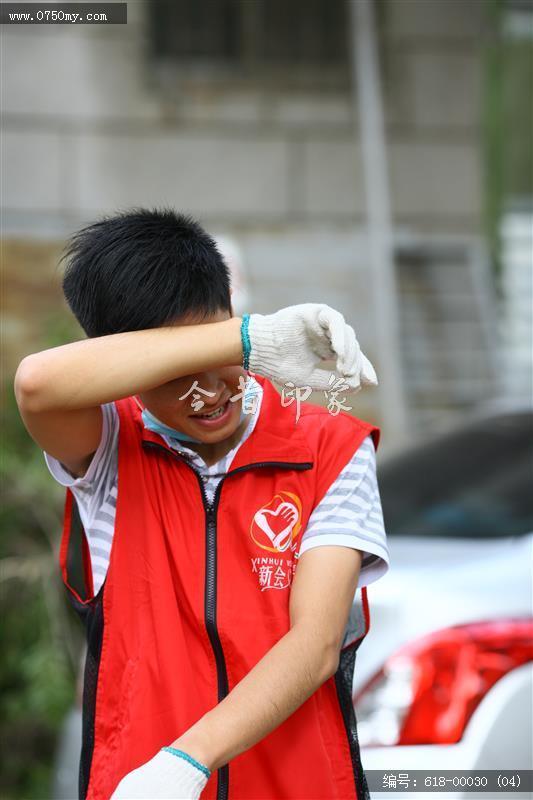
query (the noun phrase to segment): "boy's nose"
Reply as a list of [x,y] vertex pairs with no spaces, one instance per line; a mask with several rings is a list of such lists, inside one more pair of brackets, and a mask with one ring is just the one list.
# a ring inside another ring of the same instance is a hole
[[198,384],[201,388],[210,393],[209,397],[204,398],[205,405],[216,405],[220,400],[224,394],[226,388],[224,381],[215,373],[209,372],[205,372],[198,375],[197,378]]

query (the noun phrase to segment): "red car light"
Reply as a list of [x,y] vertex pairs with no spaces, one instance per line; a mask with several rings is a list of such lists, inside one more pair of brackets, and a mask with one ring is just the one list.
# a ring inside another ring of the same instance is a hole
[[533,659],[533,619],[526,618],[464,624],[433,632],[403,647],[388,658],[383,667],[354,697],[361,745],[389,745],[450,744],[460,741],[468,722],[477,706],[495,683],[510,671]]

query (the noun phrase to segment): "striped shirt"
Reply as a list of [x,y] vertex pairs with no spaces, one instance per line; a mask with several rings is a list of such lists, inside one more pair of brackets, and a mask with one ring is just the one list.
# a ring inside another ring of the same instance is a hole
[[[377,479],[375,449],[370,434],[363,441],[355,454],[339,474],[311,515],[301,540],[299,552],[300,557],[306,550],[323,545],[340,545],[360,549],[364,553],[357,587],[370,584],[385,574],[389,568],[389,556]],[[44,451],[45,461],[51,474],[59,484],[70,488],[76,500],[90,551],[95,595],[105,580],[112,545],[117,501],[119,415],[112,401],[102,405],[103,423],[101,441],[84,476],[76,478],[55,458]],[[252,377],[252,393],[257,399],[251,405],[250,421],[241,439],[235,447],[215,464],[208,466],[198,454],[183,443],[163,436],[168,445],[182,454],[201,475],[210,503],[213,498],[218,483],[228,470],[239,448],[253,431],[261,410],[262,388]]]

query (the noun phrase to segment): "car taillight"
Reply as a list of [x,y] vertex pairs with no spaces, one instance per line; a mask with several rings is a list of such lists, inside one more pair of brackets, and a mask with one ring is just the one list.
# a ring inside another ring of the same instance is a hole
[[354,696],[359,740],[362,746],[384,745],[449,744],[459,742],[473,712],[492,686],[508,672],[533,659],[533,619],[511,619],[459,625],[434,632],[404,646],[389,657],[380,671],[367,682]]

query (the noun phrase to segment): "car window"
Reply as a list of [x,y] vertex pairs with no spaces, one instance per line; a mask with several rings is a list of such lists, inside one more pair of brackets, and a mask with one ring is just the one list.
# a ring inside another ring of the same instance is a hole
[[521,535],[533,531],[533,412],[502,415],[477,422],[395,457],[377,470],[387,536],[411,535],[428,537],[489,538]]

